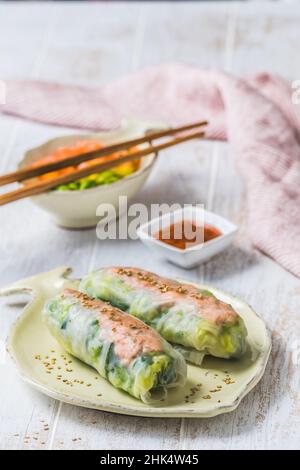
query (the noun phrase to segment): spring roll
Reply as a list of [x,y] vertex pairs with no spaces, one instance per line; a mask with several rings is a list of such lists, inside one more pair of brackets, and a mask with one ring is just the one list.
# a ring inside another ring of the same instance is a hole
[[182,356],[177,352],[154,330],[138,319],[102,301],[94,300],[75,290],[66,289],[61,293],[48,301],[44,307],[43,314],[51,333],[66,351],[93,367],[115,387],[123,390],[146,403],[154,403],[165,398],[169,387],[183,386],[186,379],[186,365]]
[[202,290],[188,284],[182,284],[136,268],[128,268],[112,267],[99,269],[83,278],[79,289],[90,297],[102,299],[140,319],[156,330],[168,341],[175,345],[185,358],[192,363],[200,365],[205,354],[223,358],[240,358],[245,351],[247,332],[243,320],[231,306],[217,299],[211,292]]

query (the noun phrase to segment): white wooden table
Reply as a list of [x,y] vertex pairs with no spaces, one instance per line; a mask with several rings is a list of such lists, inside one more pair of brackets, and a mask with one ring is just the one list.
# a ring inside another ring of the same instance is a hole
[[[153,258],[140,242],[128,241],[101,242],[96,239],[95,230],[65,231],[53,225],[44,213],[27,201],[1,208],[0,251],[0,285],[64,264],[72,266],[78,276],[97,266],[118,264],[137,265],[164,274],[204,281],[228,290],[244,298],[263,316],[273,334],[273,351],[264,377],[260,383],[243,401],[235,412],[211,419],[153,419],[122,416],[78,408],[57,402],[33,390],[19,379],[9,358],[1,357],[0,416],[0,447],[12,449],[137,449],[179,449],[300,448],[299,365],[290,346],[300,334],[300,282],[271,260],[250,247],[245,230],[245,197],[243,185],[233,165],[225,143],[191,143],[172,152],[173,164],[166,169],[162,158],[137,200],[152,202],[202,202],[209,208],[235,221],[242,227],[236,244],[224,254],[197,269],[188,272]],[[300,79],[299,45],[300,41],[300,5],[288,3],[223,3],[145,4],[47,3],[32,5],[9,2],[0,4],[0,79],[30,77],[82,84],[97,85],[143,66],[168,61],[186,61],[204,66],[224,68],[237,74],[266,70],[284,74],[293,79]],[[32,123],[0,115],[0,173],[13,169],[25,149],[69,130]],[[20,311],[17,305],[9,306],[6,299],[1,299],[0,340],[4,342],[10,326]],[[186,173],[179,172],[176,163],[183,157],[186,161]]]

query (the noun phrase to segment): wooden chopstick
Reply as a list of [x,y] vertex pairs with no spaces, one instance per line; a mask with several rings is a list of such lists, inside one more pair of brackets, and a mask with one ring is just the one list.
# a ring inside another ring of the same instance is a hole
[[131,147],[167,136],[173,135],[177,133],[193,129],[197,127],[202,127],[208,124],[207,120],[175,128],[171,128],[166,130],[154,132],[138,138],[111,145],[98,150],[89,152],[82,154],[69,157],[57,162],[42,164],[39,166],[30,166],[2,176],[0,176],[0,186],[15,182],[19,182],[34,177],[39,176],[45,173],[76,165],[94,159],[110,155],[116,152],[127,149]]
[[87,176],[107,169],[129,161],[139,159],[153,153],[156,153],[169,147],[174,146],[192,139],[204,137],[204,132],[198,132],[174,139],[156,146],[150,145],[145,149],[141,150],[129,155],[102,163],[98,163],[89,167],[78,170],[66,175],[61,176],[51,180],[41,182],[4,194],[0,196],[0,206],[24,198],[40,194],[59,185],[68,183]]

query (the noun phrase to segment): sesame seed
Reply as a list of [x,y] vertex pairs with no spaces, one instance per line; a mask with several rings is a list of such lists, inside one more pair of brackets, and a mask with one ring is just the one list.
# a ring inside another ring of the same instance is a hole
[[206,395],[201,398],[205,399],[211,399],[211,396],[210,395]]

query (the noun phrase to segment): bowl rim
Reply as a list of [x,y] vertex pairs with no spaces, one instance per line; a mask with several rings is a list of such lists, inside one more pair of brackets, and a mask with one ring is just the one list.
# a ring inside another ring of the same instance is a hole
[[[106,138],[111,134],[126,132],[127,130],[136,126],[141,126],[142,132],[144,135],[151,130],[161,130],[168,127],[165,123],[158,121],[145,120],[134,117],[127,117],[122,119],[120,127],[116,129],[106,130],[101,130],[93,132],[88,132],[80,134],[73,133],[61,135],[55,137],[47,140],[40,144],[27,150],[23,155],[23,158],[18,162],[18,167],[21,168],[27,160],[35,159],[30,153],[43,148],[48,144],[56,142],[59,147],[59,141],[63,139],[81,139],[92,138],[101,140],[101,134]],[[158,152],[154,152],[141,159],[143,163],[140,168],[129,175],[109,184],[100,185],[82,190],[67,190],[61,191],[53,189],[47,191],[40,195],[34,196],[33,197],[49,196],[64,197],[72,195],[86,194],[91,194],[97,191],[104,191],[109,187],[115,187],[119,184],[120,186],[128,181],[138,177],[150,170],[156,161],[158,156]],[[120,138],[112,139],[111,143],[117,142]]]

